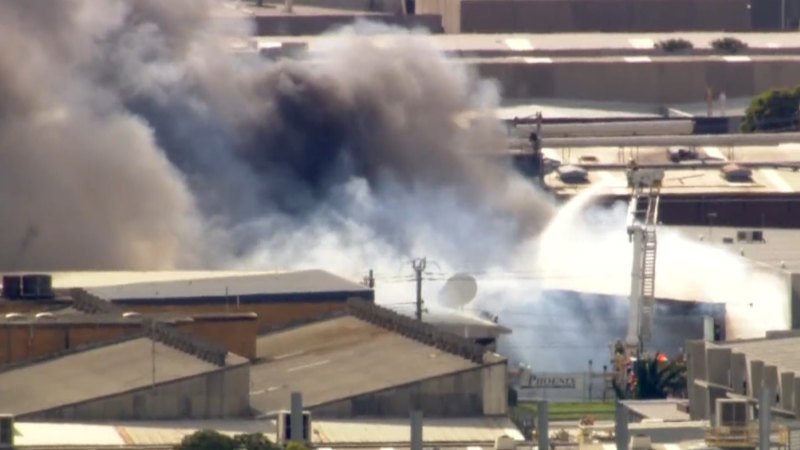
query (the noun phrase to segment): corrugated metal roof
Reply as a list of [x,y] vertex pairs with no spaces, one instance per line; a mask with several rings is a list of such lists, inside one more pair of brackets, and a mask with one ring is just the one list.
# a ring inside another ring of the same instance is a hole
[[[264,433],[270,440],[275,441],[275,422],[270,420],[227,420],[205,421],[119,422],[107,424],[34,423],[26,422],[17,422],[16,444],[22,446],[77,446],[81,447],[104,446],[170,446],[180,442],[186,436],[203,429],[212,429],[231,436],[244,433]],[[360,448],[408,447],[411,427],[406,419],[373,419],[341,420],[313,420],[312,425],[312,443],[318,447],[345,448],[349,445]],[[425,442],[449,447],[460,446],[464,448],[482,446],[490,450],[496,438],[505,435],[522,442],[523,437],[508,418],[457,418],[453,419],[424,419],[423,438]]]
[[[362,419],[360,420],[326,420],[313,422],[313,443],[318,446],[334,444],[407,444],[410,440],[410,420],[398,419]],[[426,443],[468,443],[483,444],[494,443],[495,439],[501,436],[508,436],[519,441],[525,440],[509,418],[486,418],[424,419],[423,438]]]
[[168,281],[145,282],[108,286],[100,286],[88,288],[89,292],[97,296],[119,302],[157,299],[228,298],[234,301],[238,297],[245,297],[298,294],[320,294],[337,293],[370,294],[371,290],[361,285],[321,270],[307,270],[303,271],[271,274],[250,274]]
[[[152,382],[152,371],[153,345],[151,339],[139,338],[5,371],[0,373],[0,395],[3,411],[17,415],[23,415],[149,386]],[[217,366],[157,342],[155,348],[156,375],[155,382],[162,383],[217,370]],[[227,364],[234,365],[246,363],[247,359],[228,353]]]
[[36,423],[16,422],[15,427],[15,445],[20,446],[53,447],[74,446],[80,448],[99,446],[122,446],[127,443],[112,425],[97,425],[57,423]]
[[68,272],[51,272],[53,279],[53,287],[62,289],[79,287],[84,288],[102,286],[111,286],[138,283],[185,280],[251,275],[257,275],[283,273],[275,271],[72,271]]
[[212,429],[224,434],[231,436],[238,434],[263,433],[274,442],[276,428],[273,421],[263,420],[199,420],[193,421],[148,422],[120,423],[115,426],[127,444],[140,445],[171,445],[179,442],[186,436],[203,429]]
[[251,367],[251,406],[264,414],[288,408],[291,391],[303,392],[304,405],[313,406],[424,379],[478,367],[472,362],[352,317],[347,316],[323,321],[263,336],[257,340],[257,356],[269,360]]

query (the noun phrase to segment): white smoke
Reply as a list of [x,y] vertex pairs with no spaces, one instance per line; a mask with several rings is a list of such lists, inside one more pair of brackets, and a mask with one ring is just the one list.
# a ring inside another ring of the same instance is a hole
[[[551,221],[553,205],[514,169],[475,155],[505,149],[502,126],[494,120],[481,120],[467,126],[453,119],[466,111],[489,111],[497,107],[500,96],[494,83],[480,79],[464,65],[448,59],[422,34],[362,23],[339,31],[304,60],[277,61],[232,54],[226,46],[232,33],[245,38],[252,24],[228,20],[224,25],[214,19],[213,2],[196,0],[29,1],[0,3],[0,34],[5,50],[0,55],[0,202],[7,212],[0,216],[0,248],[8,258],[0,266],[14,270],[225,268],[322,268],[351,277],[373,268],[379,277],[378,298],[386,304],[411,301],[410,258],[427,256],[438,283],[426,283],[426,298],[433,298],[447,274],[466,270],[479,275],[479,295],[488,307],[499,310],[536,304],[544,289],[559,288],[627,295],[631,255],[622,224],[621,210],[582,216],[591,191],[570,203]],[[730,256],[664,233],[659,258],[658,296],[750,304],[751,291],[758,290],[761,306],[777,304],[780,290],[770,277],[750,275],[749,268]],[[603,325],[591,323],[592,307],[567,307],[531,321],[519,314],[518,337],[526,327],[539,327],[573,346],[584,346]],[[703,274],[739,275],[727,283]],[[786,317],[779,316],[762,326],[779,325]],[[543,348],[552,342],[533,343]]]

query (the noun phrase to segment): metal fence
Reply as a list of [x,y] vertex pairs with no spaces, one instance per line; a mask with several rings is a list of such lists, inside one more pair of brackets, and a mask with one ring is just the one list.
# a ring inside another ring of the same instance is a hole
[[517,376],[511,383],[517,392],[519,401],[525,402],[543,400],[554,402],[578,402],[611,401],[615,400],[615,394],[611,385],[611,373],[607,372],[586,372],[545,373],[527,372]]

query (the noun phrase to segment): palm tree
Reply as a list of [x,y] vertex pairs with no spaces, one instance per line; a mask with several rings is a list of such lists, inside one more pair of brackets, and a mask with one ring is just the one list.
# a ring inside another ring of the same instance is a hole
[[642,399],[663,399],[671,395],[679,395],[684,393],[686,389],[686,367],[684,363],[677,361],[666,361],[661,353],[657,353],[654,358],[640,359],[634,362],[633,367],[634,378],[632,386],[620,386],[614,381],[613,387],[617,397],[621,399],[627,398]]

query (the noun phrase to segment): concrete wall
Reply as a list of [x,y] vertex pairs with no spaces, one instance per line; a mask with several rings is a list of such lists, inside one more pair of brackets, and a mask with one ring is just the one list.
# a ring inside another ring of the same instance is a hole
[[416,0],[416,12],[419,14],[435,14],[440,16],[444,32],[449,33],[461,33],[461,0]]
[[345,418],[361,416],[406,417],[411,409],[418,408],[422,410],[425,417],[457,417],[505,414],[507,409],[506,367],[504,363],[469,370],[445,376],[425,380],[415,383],[309,408],[315,417]]
[[729,98],[751,96],[773,87],[797,85],[800,78],[800,59],[778,61],[769,59],[762,59],[740,62],[729,62],[720,57],[694,58],[655,58],[648,62],[626,62],[622,57],[601,59],[556,59],[549,63],[526,63],[522,58],[484,59],[475,64],[480,76],[497,80],[506,99],[551,98],[606,101],[643,102],[660,104],[698,102],[705,102],[707,86],[717,95],[724,91]]
[[483,405],[483,415],[504,415],[507,413],[508,399],[508,387],[507,383],[508,377],[507,362],[501,364],[497,364],[486,367],[482,370],[482,375],[483,391],[482,395]]
[[[73,348],[101,342],[111,341],[126,336],[135,334],[141,331],[141,324],[137,321],[128,323],[120,322],[81,323],[57,322],[18,323],[10,322],[0,324],[0,365],[18,363],[62,352]],[[180,320],[171,325],[201,339],[221,345],[231,352],[251,359],[256,357],[256,339],[258,328],[258,321],[254,318],[242,316],[228,317],[198,317],[191,320]]]
[[153,389],[149,388],[141,389],[109,397],[61,407],[18,417],[27,420],[90,420],[94,421],[129,420],[212,419],[238,417],[244,417],[250,415],[249,402],[249,364],[239,366],[224,368],[217,371],[186,379],[158,385]]
[[626,32],[649,31],[747,31],[751,29],[749,0],[651,0],[644,2],[632,0],[417,0],[417,12],[441,14],[445,32],[452,33],[566,32],[591,31]]

